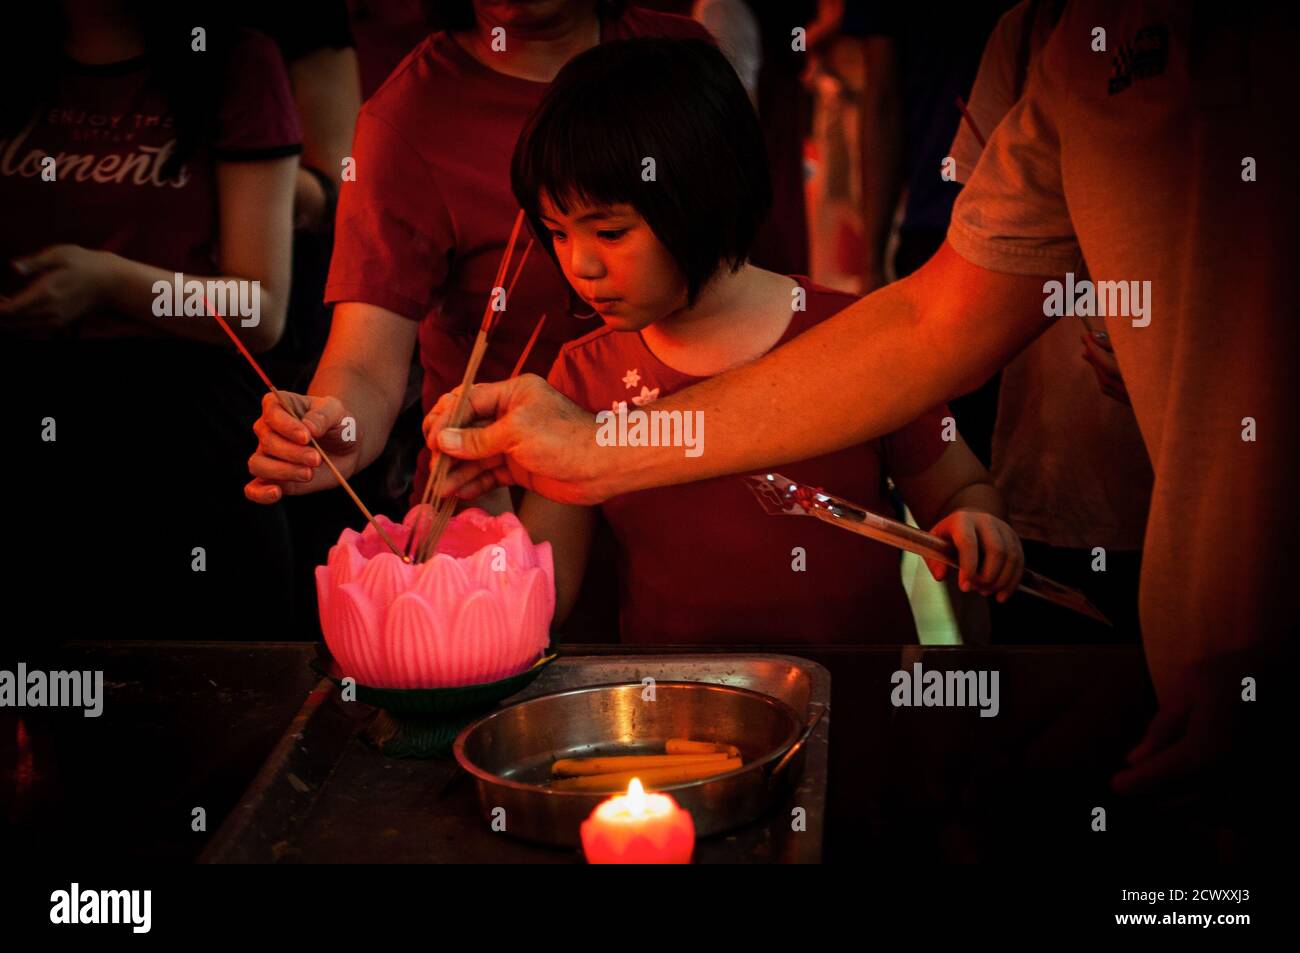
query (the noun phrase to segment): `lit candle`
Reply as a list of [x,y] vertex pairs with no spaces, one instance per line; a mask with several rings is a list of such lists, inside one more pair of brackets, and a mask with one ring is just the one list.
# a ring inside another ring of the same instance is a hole
[[613,797],[599,804],[581,827],[581,838],[587,862],[594,864],[690,864],[695,838],[694,824],[689,813],[679,807],[670,795],[658,793],[646,794],[639,779],[632,778],[627,794]]

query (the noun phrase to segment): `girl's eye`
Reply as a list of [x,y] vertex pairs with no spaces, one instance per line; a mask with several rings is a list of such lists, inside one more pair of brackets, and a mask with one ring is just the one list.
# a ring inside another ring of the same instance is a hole
[[615,241],[622,237],[627,233],[627,228],[620,229],[600,230],[597,233],[599,238],[609,241]]
[[556,230],[550,230],[550,235],[553,241],[557,241],[557,242],[565,240],[566,237],[564,233]]

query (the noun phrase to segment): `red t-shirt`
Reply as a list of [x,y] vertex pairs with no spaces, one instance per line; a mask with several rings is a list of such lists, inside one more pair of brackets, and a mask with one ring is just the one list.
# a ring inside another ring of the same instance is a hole
[[[105,250],[170,271],[211,276],[217,271],[218,201],[214,163],[276,158],[301,152],[297,114],[283,62],[274,43],[262,34],[241,30],[230,55],[213,144],[194,153],[175,176],[165,179],[161,168],[176,148],[176,117],[146,56],[99,67],[66,60],[57,76],[52,105],[41,110],[26,127],[0,143],[0,262],[36,252],[51,245],[64,243]],[[87,315],[81,332],[84,338],[150,337],[171,338],[166,332],[108,312]],[[56,181],[42,179],[42,161],[47,155],[55,158]]]
[[[917,633],[901,581],[899,551],[808,517],[766,515],[741,474],[615,496],[601,507],[618,543],[621,638],[634,644],[840,643],[915,643]],[[654,401],[702,380],[671,369],[656,358],[639,334],[603,328],[563,347],[549,377],[551,385],[591,412],[615,408],[618,401],[650,408]],[[942,419],[949,411],[941,405],[891,435],[827,455],[779,466],[781,473],[890,516],[886,477],[916,474],[933,464],[948,446],[942,439]],[[851,304],[855,298],[794,278],[808,292],[807,311],[795,313],[778,346]],[[805,570],[795,571],[795,547],[803,547]],[[708,444],[708,420],[704,421],[704,451]]]
[[[342,183],[326,302],[369,302],[419,322],[423,408],[460,383],[518,207],[511,190],[509,167],[517,137],[549,86],[495,72],[472,57],[446,32],[426,38],[366,103],[359,116],[353,150],[357,179]],[[477,379],[485,381],[507,378],[543,312],[548,320],[524,370],[545,374],[562,344],[593,330],[595,315],[584,321],[571,315],[569,286],[544,250],[535,246],[494,335]],[[706,31],[692,20],[630,7],[619,18],[601,23],[602,40],[647,36],[709,39]],[[414,493],[423,491],[428,454],[421,454]],[[516,264],[526,244],[526,232],[516,248]]]

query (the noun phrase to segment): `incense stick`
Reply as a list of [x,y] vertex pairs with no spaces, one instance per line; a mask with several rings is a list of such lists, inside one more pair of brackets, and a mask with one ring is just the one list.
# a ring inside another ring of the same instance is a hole
[[[489,338],[500,313],[493,308],[496,288],[500,288],[510,265],[524,220],[524,214],[521,209],[517,215],[495,276],[492,293],[489,297],[461,384],[457,399],[447,425],[453,427],[463,426],[469,395],[486,351]],[[454,497],[443,498],[440,493],[441,487],[453,463],[453,459],[441,453],[431,468],[420,503],[431,503],[433,508],[432,519],[414,554],[414,561],[422,562],[428,559],[449,523],[457,502]],[[506,308],[535,242],[530,237],[508,287],[504,288]]]
[[982,150],[986,145],[986,141],[968,110],[967,106],[962,97],[958,96],[955,101],[958,108],[968,124]]
[[[330,458],[317,442],[304,423],[304,428],[308,429],[308,438],[311,445],[348,495],[392,551],[405,561],[409,561],[368,509]],[[204,302],[210,316],[214,318],[283,408],[298,421],[302,421],[283,394],[279,391],[248,349],[221,315],[217,313],[205,296]]]

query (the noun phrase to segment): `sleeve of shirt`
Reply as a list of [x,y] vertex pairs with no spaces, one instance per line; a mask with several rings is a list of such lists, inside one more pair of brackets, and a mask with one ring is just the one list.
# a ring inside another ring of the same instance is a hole
[[[1001,18],[987,41],[967,103],[967,109],[976,127],[986,140],[1017,100],[1016,56],[1022,42],[1022,31],[1031,27],[1027,15],[1029,0],[1023,1]],[[967,183],[983,151],[969,121],[962,117],[949,153],[956,161],[956,177],[958,182]]]
[[363,108],[358,120],[352,156],[355,161],[355,179],[345,180],[340,188],[335,241],[325,293],[326,303],[361,302],[384,308],[418,322],[434,307],[436,293],[447,277],[455,241],[453,224],[439,188],[421,157],[388,121]]
[[1058,51],[1065,33],[1059,30],[1031,66],[1025,93],[990,134],[987,145],[955,204],[947,236],[949,243],[966,261],[999,273],[1047,276],[1073,270],[1082,258],[1063,192],[1059,132],[1055,119],[1068,107],[1064,86],[1053,69],[1066,63]]
[[570,366],[571,360],[562,348],[547,375],[547,383],[557,391],[573,402],[583,406]]
[[935,463],[952,443],[944,440],[945,419],[952,413],[946,404],[940,404],[924,413],[908,424],[882,438],[887,475],[894,477],[906,477],[922,472]]
[[253,161],[280,158],[301,153],[301,133],[286,69],[277,47],[267,36],[251,31],[240,31],[231,52],[226,74],[226,88],[219,112],[217,134],[213,144],[213,154],[219,161]]

